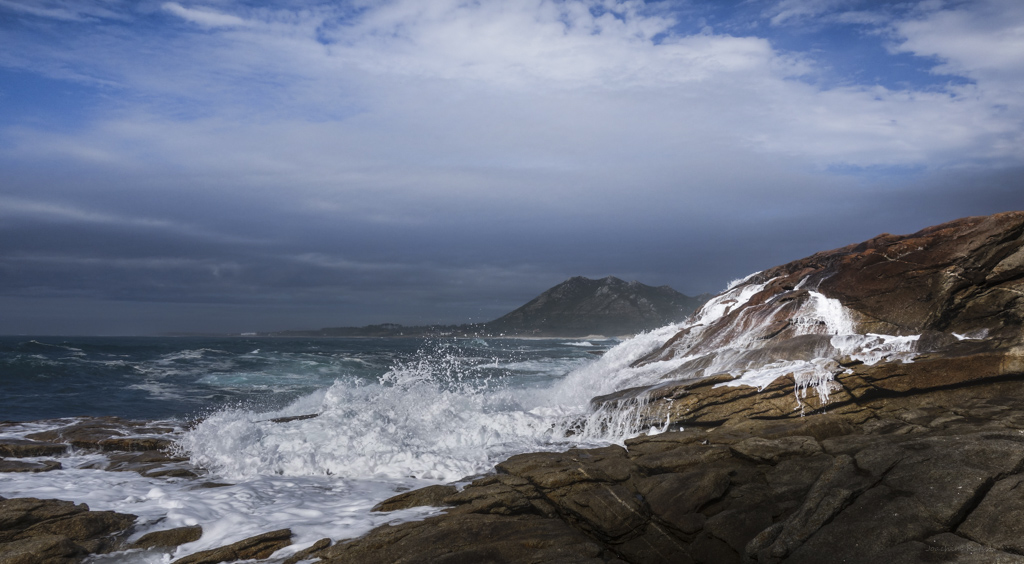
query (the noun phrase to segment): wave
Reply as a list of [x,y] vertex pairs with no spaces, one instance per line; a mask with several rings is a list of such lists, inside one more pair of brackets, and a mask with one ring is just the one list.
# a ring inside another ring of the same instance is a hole
[[[192,462],[229,479],[245,479],[260,475],[316,476],[386,479],[413,478],[448,482],[492,470],[495,463],[516,453],[620,442],[642,430],[629,413],[595,412],[588,405],[595,392],[609,387],[609,376],[627,368],[640,341],[635,339],[610,350],[605,356],[571,372],[566,377],[524,384],[511,370],[497,370],[484,358],[463,355],[460,348],[442,345],[394,367],[374,381],[350,377],[337,378],[329,387],[303,396],[283,409],[267,413],[246,409],[225,409],[205,419],[180,440],[180,447],[191,456]],[[271,419],[316,413],[317,417],[280,423]]]

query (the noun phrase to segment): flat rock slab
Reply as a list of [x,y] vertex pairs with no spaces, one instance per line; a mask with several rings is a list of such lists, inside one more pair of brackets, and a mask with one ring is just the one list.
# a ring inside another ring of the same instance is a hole
[[61,469],[62,466],[60,462],[51,460],[43,461],[32,461],[10,460],[0,459],[0,472],[10,472],[17,473],[26,472],[31,473],[44,472]]
[[153,426],[151,422],[127,420],[115,417],[97,417],[82,420],[54,429],[26,435],[27,439],[52,443],[65,443],[77,448],[106,451],[127,451],[132,452],[165,449],[173,443],[169,438],[160,436],[173,433],[174,429],[169,427]]
[[46,535],[37,537],[18,540],[8,543],[0,544],[0,564],[76,564],[84,559],[88,554],[87,550],[65,537],[57,535]]
[[0,457],[19,458],[52,456],[64,454],[67,450],[67,445],[63,444],[21,439],[0,439]]
[[392,527],[387,526],[377,529],[365,537],[329,548],[319,554],[328,564],[403,564],[437,562],[465,563],[518,562],[537,564],[610,564],[623,562],[593,541],[560,521],[533,516],[504,516],[471,514],[429,519]]
[[981,502],[960,527],[957,532],[963,536],[995,549],[1017,553],[1024,553],[1024,475],[1018,474],[1001,480],[994,485]]
[[370,511],[385,512],[423,506],[446,506],[445,499],[457,493],[458,489],[454,486],[444,485],[434,485],[396,495],[374,506]]
[[214,564],[239,560],[262,559],[269,557],[275,552],[291,544],[292,532],[288,529],[281,529],[245,539],[227,546],[193,554],[177,560],[172,564]]
[[150,532],[144,535],[130,545],[133,548],[173,548],[183,544],[196,541],[200,539],[203,533],[202,527],[198,525]]

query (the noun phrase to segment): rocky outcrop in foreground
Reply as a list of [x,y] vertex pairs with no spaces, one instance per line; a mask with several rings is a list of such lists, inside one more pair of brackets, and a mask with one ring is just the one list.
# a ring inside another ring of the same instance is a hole
[[[633,363],[634,368],[662,371],[662,382],[594,399],[595,408],[639,408],[648,425],[671,423],[675,431],[629,440],[621,447],[516,456],[498,465],[496,475],[479,479],[461,491],[410,492],[382,504],[382,510],[425,503],[451,506],[447,514],[415,523],[377,529],[366,537],[326,549],[318,555],[327,562],[627,562],[631,563],[1024,562],[1024,501],[1019,488],[1024,478],[1024,213],[968,218],[905,236],[883,235],[862,244],[826,252],[756,274],[711,301],[670,340]],[[760,386],[742,385],[752,373]]]
[[134,515],[123,514],[109,511],[90,511],[88,505],[56,500],[43,500],[32,498],[0,499],[0,564],[61,564],[79,562],[90,554],[103,554],[126,548],[125,540],[136,519]]
[[[725,424],[634,438],[623,447],[518,455],[498,465],[496,473],[427,503],[451,506],[447,514],[419,522],[378,529],[368,536],[324,550],[318,556],[331,563],[496,562],[567,563],[629,562],[718,563],[923,562],[1024,562],[1024,500],[1018,487],[1024,482],[1024,374],[985,380],[964,386],[902,392],[848,403],[846,411],[780,419],[758,419],[757,401],[737,410]],[[693,403],[710,409],[719,398],[709,387],[690,389]],[[413,494],[386,506],[389,510],[420,503]],[[793,405],[791,385],[786,394]]]

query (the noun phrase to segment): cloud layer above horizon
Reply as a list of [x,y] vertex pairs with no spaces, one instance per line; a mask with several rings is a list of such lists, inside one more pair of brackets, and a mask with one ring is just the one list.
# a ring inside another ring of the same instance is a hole
[[693,294],[719,290],[730,278],[884,232],[908,232],[955,217],[1024,208],[1024,4],[1013,0],[887,2],[848,0],[779,0],[654,2],[602,0],[257,1],[0,0],[0,252],[0,333],[154,333],[170,331],[252,331],[390,322],[413,323],[481,321],[494,318],[571,275],[618,276]]

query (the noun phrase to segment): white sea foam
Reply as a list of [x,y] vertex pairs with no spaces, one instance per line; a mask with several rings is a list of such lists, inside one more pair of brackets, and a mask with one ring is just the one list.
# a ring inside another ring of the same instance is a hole
[[164,400],[175,400],[184,398],[178,387],[157,381],[148,380],[144,382],[127,386],[128,389],[135,389],[147,392],[150,398]]
[[[246,479],[262,475],[309,476],[391,479],[411,477],[428,480],[451,481],[490,470],[497,461],[517,452],[563,448],[581,442],[603,443],[620,441],[637,431],[621,417],[609,428],[609,414],[589,414],[589,400],[597,393],[615,391],[609,377],[626,366],[633,355],[616,347],[595,363],[573,372],[569,377],[552,387],[550,379],[531,386],[512,386],[501,378],[477,376],[474,364],[457,355],[443,354],[397,366],[374,383],[341,378],[326,390],[305,396],[278,413],[258,413],[248,410],[226,410],[210,416],[182,438],[181,445],[193,462],[229,479]],[[270,418],[316,413],[316,417],[275,424]],[[569,440],[564,435],[571,428],[578,435]],[[632,340],[627,349],[637,346]]]
[[965,334],[953,333],[951,334],[959,340],[981,340],[985,339],[988,335],[989,331],[986,327],[978,330],[969,332]]
[[[771,325],[781,318],[777,315],[791,305],[775,296],[758,308],[743,308],[772,281],[750,283],[756,273],[730,284],[727,290],[707,303],[690,319],[675,328],[681,333],[675,346],[677,353],[664,360],[648,364],[644,369],[623,371],[622,376],[637,385],[649,385],[669,373],[679,378],[728,374],[736,378],[718,386],[750,385],[762,389],[782,376],[793,375],[799,408],[809,389],[814,390],[822,403],[826,403],[835,387],[834,376],[842,371],[835,359],[845,355],[868,364],[884,361],[911,362],[919,336],[900,336],[857,333],[853,315],[840,301],[813,290],[808,290],[808,297],[795,312],[788,315],[788,329],[793,337],[820,335],[831,340],[811,340],[796,350],[774,350],[767,348],[764,336]],[[710,333],[713,324],[734,313],[728,329]],[[806,277],[793,289],[802,288],[808,283]]]
[[697,326],[707,326],[722,318],[745,305],[754,295],[763,290],[767,283],[755,284],[749,284],[745,282],[759,273],[754,273],[739,281],[734,281],[726,291],[711,299],[700,308],[688,325]]
[[132,540],[152,531],[199,524],[203,527],[203,536],[197,541],[180,546],[170,557],[154,552],[120,553],[96,560],[100,562],[135,563],[165,563],[185,555],[226,545],[261,533],[286,527],[293,531],[293,546],[280,552],[279,556],[289,555],[323,537],[338,539],[357,537],[380,525],[422,518],[438,511],[432,508],[420,508],[385,514],[369,512],[374,504],[395,493],[395,489],[420,487],[432,483],[410,479],[384,481],[343,479],[311,476],[303,477],[259,476],[226,487],[195,489],[191,480],[146,478],[132,472],[111,472],[82,468],[102,462],[102,454],[61,458],[66,469],[40,474],[5,474],[0,479],[0,495],[60,499],[89,504],[91,510],[131,513],[139,517]]

